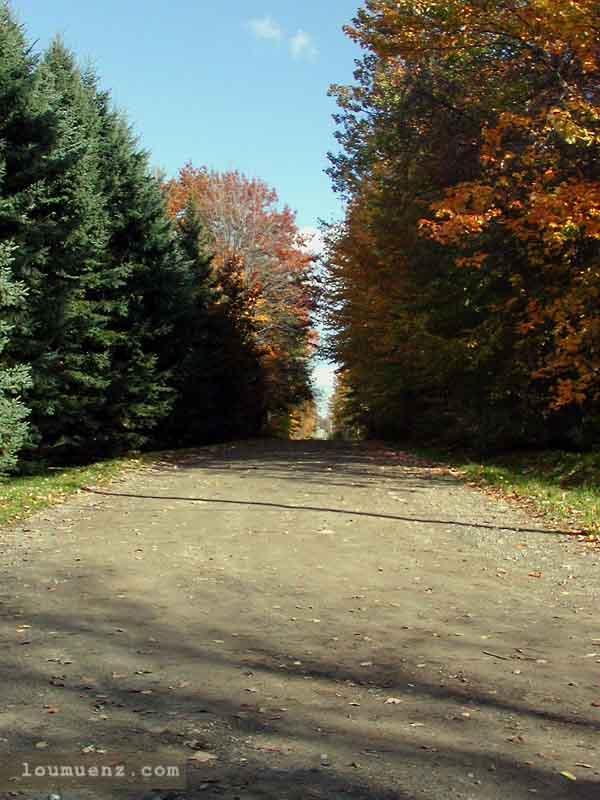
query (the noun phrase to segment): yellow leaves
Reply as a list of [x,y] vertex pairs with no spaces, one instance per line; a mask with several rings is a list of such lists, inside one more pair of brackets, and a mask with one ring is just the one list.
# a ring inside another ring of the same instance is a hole
[[[462,239],[480,235],[489,223],[501,216],[501,211],[493,204],[497,190],[494,186],[474,183],[464,183],[448,191],[443,201],[431,205],[431,209],[435,212],[435,220],[423,219],[419,222],[420,233],[442,244],[450,245]],[[471,262],[471,266],[481,266],[485,257],[477,258]],[[466,265],[466,258],[460,266]]]
[[598,66],[596,60],[590,57],[586,57],[582,62],[583,69],[586,73],[590,73],[597,70]]
[[[552,168],[548,168],[543,174],[542,179],[545,184],[552,182],[557,176],[557,171]],[[522,207],[522,204],[519,205]]]
[[[408,0],[391,3],[387,0],[370,0],[367,9],[360,10],[354,25],[346,29],[349,36],[384,60],[390,59],[403,64],[410,70],[410,65],[430,59],[432,55],[452,59],[474,50],[484,54],[481,64],[485,70],[485,54],[503,47],[502,65],[507,74],[517,75],[524,66],[545,71],[551,80],[558,79],[569,86],[573,75],[592,75],[600,69],[597,42],[599,15],[598,2],[570,2],[566,0],[532,0],[520,4],[517,12],[513,0],[500,0],[496,2],[467,2],[463,0],[432,0],[426,3]],[[490,85],[487,76],[482,84]],[[501,67],[496,64],[497,74]]]
[[462,239],[479,235],[492,220],[500,216],[501,212],[494,207],[483,214],[465,213],[454,213],[449,207],[439,211],[436,215],[442,221],[438,222],[424,219],[419,222],[419,230],[425,235],[441,244],[451,245]]
[[581,121],[576,120],[572,110],[568,108],[552,108],[548,114],[548,122],[555,132],[559,134],[568,145],[582,145],[586,147],[590,147],[600,143],[600,135],[588,127]]
[[[361,153],[369,163],[361,178],[360,212],[350,214],[351,230],[337,252],[341,282],[346,281],[345,351],[351,364],[359,362],[367,375],[378,356],[393,360],[405,345],[398,338],[398,308],[403,308],[402,279],[410,297],[410,269],[427,271],[433,247],[414,248],[413,231],[441,245],[443,260],[456,255],[456,266],[480,275],[464,275],[465,307],[483,316],[492,310],[515,338],[524,338],[521,367],[543,383],[533,388],[548,410],[580,405],[599,391],[598,369],[600,281],[597,243],[600,239],[600,186],[597,163],[600,141],[600,103],[598,99],[600,4],[595,0],[497,0],[370,0],[357,16],[353,36],[375,56],[371,85],[364,79],[364,108],[382,115],[359,129],[357,139],[373,134],[373,151]],[[486,346],[464,345],[475,362]],[[404,203],[412,207],[406,230],[395,220],[404,220]],[[409,104],[414,90],[419,111],[413,115]],[[350,155],[361,154],[360,146],[351,141]],[[407,362],[412,364],[420,351],[416,346]],[[372,220],[375,207],[385,225]],[[389,290],[394,267],[398,285]],[[411,250],[418,251],[416,266],[411,260]],[[363,375],[353,375],[354,385],[359,385]],[[427,197],[438,200],[427,207]],[[401,251],[408,253],[406,267]]]
[[577,781],[577,779],[575,775],[574,775],[570,772],[565,770],[565,771],[560,772],[560,775],[570,781]]
[[[600,184],[590,181],[567,180],[556,186],[545,191],[538,190],[531,193],[527,208],[522,218],[523,223],[538,229],[544,241],[550,246],[554,244],[562,244],[575,237],[584,236],[596,239],[600,238]],[[514,231],[519,235],[519,229]]]
[[487,259],[489,254],[482,252],[480,252],[470,256],[458,258],[456,262],[457,266],[462,267],[468,268],[481,269],[484,263]]
[[269,305],[265,298],[259,297],[254,306],[252,318],[259,327],[269,325],[273,320],[272,310],[269,307]]

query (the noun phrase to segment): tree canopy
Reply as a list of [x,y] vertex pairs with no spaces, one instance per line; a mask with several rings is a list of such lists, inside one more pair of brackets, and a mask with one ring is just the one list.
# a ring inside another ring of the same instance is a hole
[[366,432],[398,434],[491,446],[552,442],[582,446],[600,441],[600,323],[597,312],[600,290],[599,237],[600,52],[597,45],[600,17],[598,4],[590,1],[532,0],[472,1],[368,0],[346,32],[365,49],[353,85],[332,87],[341,110],[337,116],[340,152],[330,157],[333,184],[347,199],[346,220],[328,231],[330,288],[326,310],[333,333],[330,348],[343,367],[347,408]]
[[36,55],[5,2],[0,3],[0,423],[0,472],[18,466],[19,457],[61,463],[153,446],[193,445],[277,429],[288,434],[298,427],[298,414],[312,402],[308,365],[313,346],[311,326],[311,259],[306,253],[291,210],[279,210],[276,193],[258,180],[249,180],[238,174],[213,175],[186,166],[177,180],[165,185],[155,174],[124,113],[116,109],[94,71],[82,69],[73,53],[57,38],[42,55]]

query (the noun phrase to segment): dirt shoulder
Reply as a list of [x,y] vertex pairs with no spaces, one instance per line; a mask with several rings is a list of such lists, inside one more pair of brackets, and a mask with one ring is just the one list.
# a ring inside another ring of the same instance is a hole
[[[0,689],[0,754],[6,763],[27,753],[134,752],[166,759],[196,758],[190,789],[157,797],[214,798],[462,800],[597,798],[600,791],[600,629],[598,615],[600,556],[515,507],[466,487],[446,471],[382,447],[315,442],[277,443],[261,442],[198,450],[123,477],[98,493],[87,492],[20,525],[1,530],[0,637],[3,649]],[[143,787],[119,791],[99,785],[63,794],[63,798],[142,798]],[[47,797],[15,787],[0,797]]]

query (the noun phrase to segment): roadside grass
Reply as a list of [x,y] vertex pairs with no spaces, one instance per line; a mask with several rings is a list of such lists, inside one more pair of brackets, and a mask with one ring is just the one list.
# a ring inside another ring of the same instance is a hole
[[142,457],[130,457],[103,461],[85,466],[62,468],[51,468],[32,475],[0,478],[0,525],[23,519],[44,508],[61,503],[71,495],[76,493],[87,485],[104,485],[127,471],[138,468],[146,462]]
[[600,453],[578,453],[554,451],[518,451],[491,457],[475,458],[471,455],[434,452],[429,454],[457,469],[460,475],[469,482],[489,491],[496,492],[508,498],[527,502],[531,508],[558,521],[564,522],[574,529],[593,536],[600,536]]

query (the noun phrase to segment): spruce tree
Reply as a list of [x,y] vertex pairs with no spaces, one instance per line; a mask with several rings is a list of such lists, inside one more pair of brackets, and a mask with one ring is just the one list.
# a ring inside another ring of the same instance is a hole
[[180,282],[177,288],[177,304],[179,311],[171,333],[167,362],[171,369],[171,380],[177,398],[173,408],[160,431],[160,439],[162,443],[173,445],[190,445],[202,443],[210,439],[209,426],[216,402],[216,384],[214,378],[214,339],[210,315],[217,296],[217,291],[213,276],[207,235],[194,202],[190,200],[176,222],[178,245],[181,259]]
[[24,365],[14,364],[13,360],[4,356],[26,295],[23,285],[15,282],[12,275],[11,266],[14,248],[3,243],[0,247],[0,475],[15,468],[19,451],[23,448],[27,441],[29,430],[27,419],[29,411],[21,400],[21,394],[30,385],[30,370]]
[[223,440],[259,434],[266,420],[267,388],[265,384],[265,375],[260,359],[260,353],[256,343],[256,330],[252,319],[248,313],[248,299],[239,262],[235,258],[227,261],[219,271],[217,300],[211,309],[210,319],[212,366],[211,376],[215,386],[215,400],[208,419],[212,440]]
[[103,292],[106,275],[108,224],[104,199],[100,190],[99,153],[100,119],[73,55],[56,39],[45,55],[39,69],[37,90],[47,101],[55,116],[57,133],[50,157],[52,163],[59,166],[47,179],[38,199],[39,213],[45,223],[36,229],[42,234],[43,258],[38,261],[39,284],[32,299],[31,310],[34,321],[35,339],[33,343],[34,386],[31,398],[33,423],[39,435],[44,452],[57,459],[92,455],[101,448],[101,411],[110,381],[110,338],[107,333],[107,313]]
[[[21,28],[14,20],[6,3],[0,3],[0,241],[1,251],[3,324],[2,337],[2,383],[3,411],[0,434],[7,466],[13,462],[17,446],[23,439],[24,409],[14,400],[15,394],[26,388],[25,372],[21,365],[31,363],[40,348],[35,346],[39,325],[33,312],[38,294],[44,291],[43,280],[39,268],[45,257],[45,223],[41,213],[41,201],[48,181],[59,170],[51,155],[57,139],[57,121],[48,104],[37,90],[36,59],[32,56]],[[15,308],[26,289],[27,302],[15,318]]]
[[258,433],[263,420],[265,395],[260,364],[252,324],[246,312],[246,295],[240,279],[240,264],[234,260],[224,265],[217,273],[213,271],[210,238],[194,200],[190,198],[176,221],[179,249],[183,258],[183,281],[178,288],[180,313],[171,333],[171,374],[177,398],[173,409],[161,430],[161,443],[179,446],[191,446]]
[[108,265],[113,275],[119,276],[118,292],[111,312],[110,333],[113,343],[111,350],[111,378],[103,411],[104,444],[112,450],[140,448],[149,442],[157,426],[169,413],[175,398],[170,372],[164,357],[177,313],[176,288],[181,283],[181,261],[172,224],[167,217],[163,195],[157,179],[150,173],[147,154],[140,149],[125,118],[112,108],[108,94],[93,89],[95,101],[101,121],[100,157],[101,189],[105,198],[109,223]]

